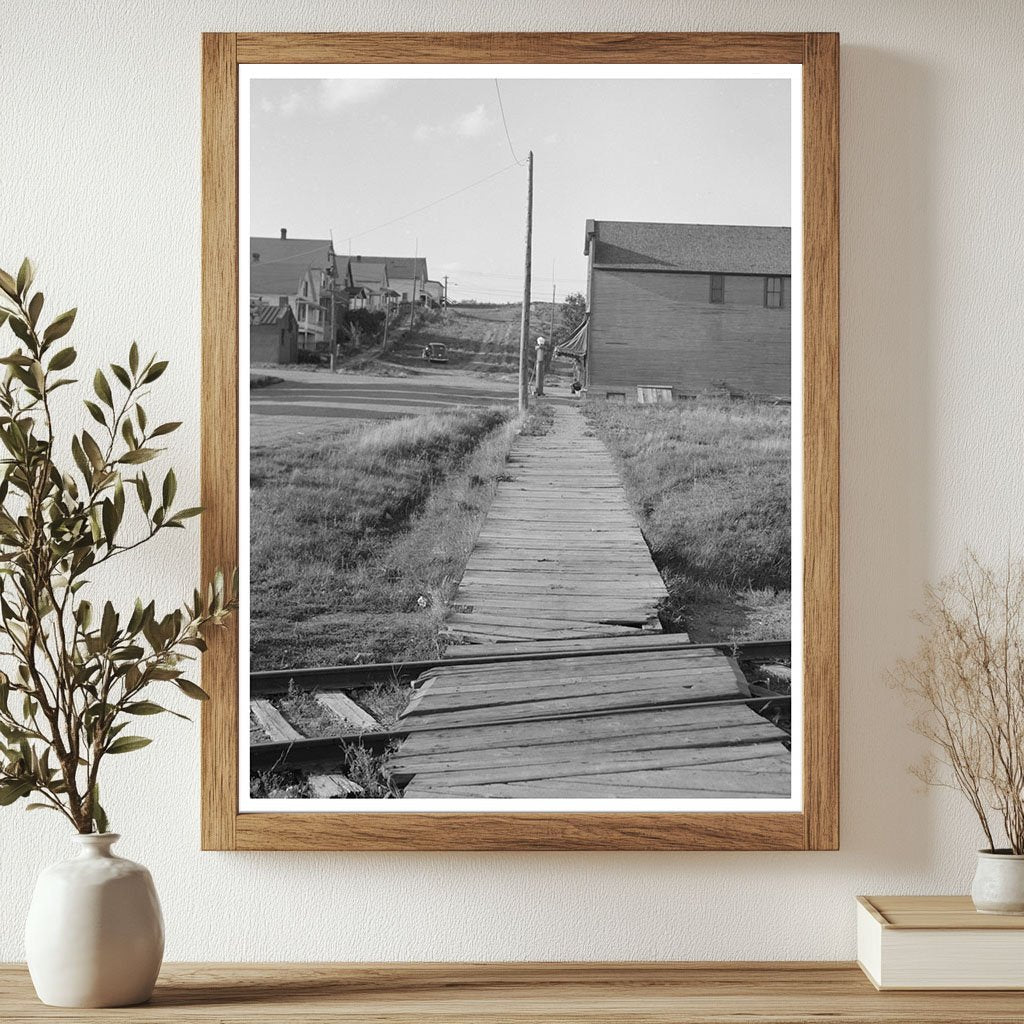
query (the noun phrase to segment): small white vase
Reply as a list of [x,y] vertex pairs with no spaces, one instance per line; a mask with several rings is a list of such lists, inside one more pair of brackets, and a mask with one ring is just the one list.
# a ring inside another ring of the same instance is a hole
[[1008,851],[979,851],[977,868],[971,891],[972,898],[976,909],[982,913],[1024,915],[1024,855],[1013,854]]
[[79,855],[44,869],[38,878],[26,924],[26,956],[30,974],[39,999],[47,1005],[82,1008],[128,1006],[146,1001],[152,993],[162,962],[164,939],[162,914],[150,873],[145,867],[114,855],[110,848],[121,837],[111,833],[73,836],[81,848]]

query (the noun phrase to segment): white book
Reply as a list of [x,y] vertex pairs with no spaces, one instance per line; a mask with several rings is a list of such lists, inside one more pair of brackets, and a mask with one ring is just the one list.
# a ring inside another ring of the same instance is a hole
[[979,914],[968,896],[919,897],[911,896],[867,897],[858,897],[857,918],[858,963],[877,989],[1024,989],[1024,916]]

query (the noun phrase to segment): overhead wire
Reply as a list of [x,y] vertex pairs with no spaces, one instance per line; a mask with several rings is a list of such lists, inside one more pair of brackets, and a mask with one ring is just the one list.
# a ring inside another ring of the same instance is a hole
[[522,162],[517,156],[513,147],[504,110],[501,95],[498,79],[495,77],[494,82],[499,109],[509,149],[513,159],[517,165],[521,166]]
[[513,168],[516,164],[510,164],[480,179],[417,208],[392,219],[357,233],[350,234],[346,232],[338,232],[339,236],[350,240],[363,237],[378,230],[392,225],[426,210],[495,178]]

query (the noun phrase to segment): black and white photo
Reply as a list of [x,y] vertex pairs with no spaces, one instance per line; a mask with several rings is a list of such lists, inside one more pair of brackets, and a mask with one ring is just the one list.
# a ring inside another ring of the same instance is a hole
[[242,808],[349,810],[799,810],[802,598],[801,594],[801,260],[800,71],[792,66],[251,66],[240,81],[240,376],[240,473],[243,683]]

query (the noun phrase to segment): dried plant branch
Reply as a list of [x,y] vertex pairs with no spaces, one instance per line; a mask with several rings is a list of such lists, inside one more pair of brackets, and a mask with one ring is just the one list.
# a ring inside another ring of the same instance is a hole
[[936,745],[945,774],[931,755],[911,771],[930,785],[948,785],[946,778],[966,797],[978,817],[990,851],[997,849],[996,837],[1002,837],[1012,853],[1024,854],[1024,561],[1008,558],[1004,573],[996,573],[969,552],[961,566],[936,585],[926,588],[924,609],[916,617],[924,629],[915,656],[898,663],[894,679],[918,711],[912,727]]

